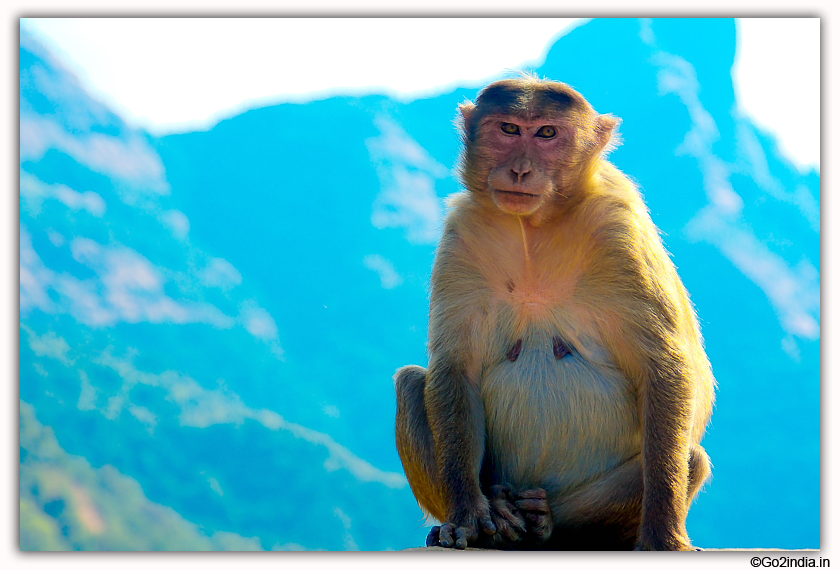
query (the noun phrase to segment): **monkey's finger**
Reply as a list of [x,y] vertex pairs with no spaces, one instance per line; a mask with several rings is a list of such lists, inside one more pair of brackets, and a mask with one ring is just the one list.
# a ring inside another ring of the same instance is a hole
[[484,500],[479,503],[474,514],[474,518],[470,527],[471,533],[470,540],[476,540],[481,532],[488,535],[492,535],[496,533],[497,529],[492,519],[490,504],[486,498],[482,497]]
[[455,535],[456,539],[455,544],[455,548],[463,550],[467,547],[468,540],[467,539],[467,529],[464,527],[457,527],[455,530]]
[[492,535],[497,532],[497,528],[492,519],[491,513],[489,508],[482,512],[478,515],[479,523],[482,529],[485,534]]
[[544,499],[523,499],[515,501],[515,506],[521,510],[530,512],[545,513],[550,513],[550,508],[548,502]]
[[493,506],[497,516],[495,518],[497,525],[506,524],[514,528],[518,532],[525,532],[526,528],[524,519],[516,509],[511,509],[512,505],[506,501],[504,502],[494,502]]
[[498,520],[497,526],[498,530],[497,535],[501,535],[507,542],[514,544],[522,540],[526,532],[524,525],[524,519],[522,526],[512,524],[505,520]]
[[531,530],[538,532],[547,528],[552,528],[551,517],[544,515],[540,515],[529,513],[524,516],[527,518],[529,523],[531,523]]
[[503,498],[507,500],[510,489],[507,485],[501,484],[499,485],[493,485],[490,490],[490,498],[493,499]]
[[553,525],[552,518],[548,515],[529,513],[526,516],[530,524],[530,528],[539,542],[543,542],[549,538],[553,529]]
[[547,497],[546,490],[538,488],[523,491],[515,494],[514,499],[518,500],[521,499],[546,499]]
[[455,526],[451,523],[445,523],[439,527],[439,538],[440,546],[447,548],[451,548],[455,545],[455,541],[453,537],[455,530]]
[[440,539],[439,541],[440,534],[440,526],[433,526],[426,538],[426,546],[440,546]]

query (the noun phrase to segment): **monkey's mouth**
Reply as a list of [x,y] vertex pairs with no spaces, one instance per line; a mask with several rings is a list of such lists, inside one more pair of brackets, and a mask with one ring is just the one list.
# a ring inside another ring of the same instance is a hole
[[541,195],[525,192],[512,191],[506,190],[496,189],[496,192],[505,195],[513,197],[528,199],[529,198],[537,198]]
[[543,198],[542,194],[512,190],[503,190],[498,188],[494,188],[493,197],[494,202],[501,210],[511,214],[520,215],[524,215],[532,213],[542,204]]

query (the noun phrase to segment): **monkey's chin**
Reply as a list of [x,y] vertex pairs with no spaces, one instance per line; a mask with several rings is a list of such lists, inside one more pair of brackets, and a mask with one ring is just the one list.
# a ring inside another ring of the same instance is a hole
[[537,211],[542,204],[544,196],[540,194],[535,194],[520,192],[495,189],[492,192],[493,200],[498,208],[507,213],[517,215],[530,215]]

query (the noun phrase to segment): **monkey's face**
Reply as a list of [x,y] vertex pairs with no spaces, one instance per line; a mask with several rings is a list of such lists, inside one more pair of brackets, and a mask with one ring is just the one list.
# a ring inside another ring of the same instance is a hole
[[529,120],[510,115],[489,116],[480,124],[479,143],[489,166],[486,179],[486,190],[496,206],[504,212],[517,215],[531,215],[541,208],[557,191],[554,181],[570,141],[567,130],[559,118],[540,118]]
[[510,214],[528,217],[533,225],[562,210],[562,205],[583,188],[594,172],[600,155],[609,144],[613,130],[620,121],[609,115],[599,115],[579,93],[562,83],[527,78],[503,80],[491,84],[480,93],[475,104],[467,102],[458,107],[463,118],[462,130],[465,146],[461,168],[462,178],[467,188],[484,204]]

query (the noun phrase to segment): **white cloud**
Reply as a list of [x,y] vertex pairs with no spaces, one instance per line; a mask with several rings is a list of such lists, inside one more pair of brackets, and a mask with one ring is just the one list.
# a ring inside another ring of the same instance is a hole
[[21,313],[37,308],[49,313],[55,311],[55,305],[49,296],[48,291],[55,277],[54,273],[45,266],[40,258],[33,248],[30,235],[25,226],[20,225],[20,261],[19,265],[20,279],[19,305]]
[[[111,326],[119,322],[137,323],[141,322],[182,324],[197,322],[228,329],[235,321],[212,305],[202,302],[178,301],[168,296],[164,290],[165,281],[160,271],[150,261],[133,249],[119,245],[107,246],[83,237],[77,237],[72,240],[70,248],[74,259],[92,269],[97,277],[83,280],[66,273],[57,273],[46,268],[32,246],[28,231],[21,225],[20,304],[22,312],[37,308],[49,313],[66,312],[82,323],[93,326]],[[49,296],[48,290],[54,291],[61,299],[57,304]]]
[[[73,259],[93,270],[97,277],[89,279],[80,279],[67,273],[58,273],[46,268],[32,246],[30,235],[25,227],[21,225],[20,252],[20,309],[24,312],[37,308],[49,313],[69,313],[78,321],[94,327],[111,326],[119,322],[138,323],[142,322],[183,324],[188,323],[205,323],[220,328],[229,328],[238,323],[250,334],[267,345],[272,354],[282,360],[284,353],[279,341],[278,327],[271,314],[252,300],[245,301],[236,320],[209,303],[173,299],[165,293],[165,280],[163,272],[137,251],[122,245],[105,245],[84,237],[76,237],[69,243]],[[212,258],[207,266],[197,274],[203,284],[228,290],[242,282],[242,277],[232,264],[221,258]],[[50,296],[50,290],[60,299],[55,303]]]
[[791,334],[781,340],[781,346],[784,352],[790,356],[794,361],[799,362],[801,361],[801,352],[797,343],[795,339]]
[[87,374],[84,370],[79,370],[79,374],[81,381],[81,391],[77,406],[80,411],[90,411],[96,409],[96,403],[98,395],[98,391],[92,384]]
[[374,123],[380,131],[380,135],[367,141],[369,151],[377,159],[392,163],[409,165],[414,168],[426,171],[439,178],[448,176],[448,169],[439,163],[429,154],[427,150],[409,136],[402,127],[390,118],[380,115],[375,118]]
[[47,232],[49,240],[57,247],[63,246],[66,242],[64,236],[60,233],[52,229],[48,229]]
[[268,311],[259,306],[254,300],[248,300],[242,304],[238,321],[251,335],[267,344],[274,355],[281,360],[285,357],[278,339],[278,328],[275,321]]
[[270,429],[281,429],[289,431],[305,441],[325,447],[330,454],[325,463],[327,470],[346,469],[358,479],[364,482],[378,482],[393,488],[403,488],[407,482],[401,474],[384,472],[358,457],[345,447],[339,444],[328,434],[320,432],[286,421],[280,415],[268,410],[261,410],[256,413],[255,419]]
[[28,173],[21,171],[20,176],[20,194],[24,198],[27,209],[35,215],[39,213],[42,202],[46,199],[56,199],[71,209],[76,211],[84,209],[96,217],[102,217],[106,210],[106,204],[100,195],[92,191],[78,192],[62,184],[49,185]]
[[144,407],[131,404],[127,407],[130,414],[143,424],[147,426],[150,430],[154,428],[158,421],[157,416],[150,410]]
[[35,337],[30,340],[30,345],[35,354],[41,356],[47,356],[58,360],[67,364],[71,364],[67,357],[70,348],[66,341],[52,332],[50,332],[41,337]]
[[187,238],[190,228],[189,218],[182,212],[178,210],[169,210],[162,213],[160,216],[161,221],[176,239],[183,241]]
[[198,277],[205,286],[217,287],[225,291],[228,291],[242,283],[242,275],[231,263],[224,259],[220,258],[211,258],[203,269],[198,272]]
[[730,171],[728,166],[711,152],[711,146],[719,137],[719,132],[712,116],[703,106],[698,96],[699,86],[693,66],[682,58],[663,52],[657,52],[654,57],[654,62],[659,66],[658,81],[660,95],[674,94],[678,96],[686,107],[693,124],[681,144],[676,150],[677,154],[685,154],[693,156],[699,161],[701,170],[704,174],[704,185],[707,196],[720,212],[730,215],[738,215],[743,207],[743,201],[733,188],[729,180]]
[[393,265],[389,260],[378,254],[372,254],[364,257],[363,262],[365,267],[377,273],[380,279],[383,289],[392,289],[400,285],[403,281],[402,277],[398,274]]
[[286,543],[280,544],[278,543],[271,548],[272,551],[289,551],[293,552],[304,551],[310,550],[304,546],[297,543]]
[[818,201],[806,187],[800,185],[793,189],[786,189],[770,172],[765,153],[751,125],[741,121],[737,126],[736,133],[738,149],[746,163],[744,170],[759,187],[776,199],[795,206],[805,218],[815,232],[820,232],[820,206]]
[[224,493],[217,479],[212,477],[208,477],[208,482],[212,490],[220,496],[224,496]]
[[404,228],[408,241],[417,244],[432,244],[439,239],[443,215],[443,203],[434,190],[436,179],[442,179],[449,175],[448,169],[439,163],[398,125],[393,120],[379,116],[375,122],[382,134],[367,141],[367,146],[378,175],[382,189],[375,201],[371,220],[374,226],[380,229],[389,228]]
[[[74,259],[92,268],[98,275],[102,294],[95,311],[99,311],[101,306],[111,313],[111,318],[105,320],[133,322],[173,323],[204,322],[224,329],[232,326],[233,320],[211,305],[205,303],[179,302],[164,294],[164,280],[158,269],[146,258],[134,250],[123,246],[104,246],[90,239],[78,237],[70,243]],[[90,299],[90,294],[80,290],[82,300]]]
[[773,305],[785,331],[796,337],[812,340],[819,338],[820,334],[819,318],[820,306],[819,274],[814,266],[804,260],[797,268],[790,267],[785,261],[757,239],[753,232],[736,221],[728,219],[713,207],[708,207],[696,215],[686,228],[689,237],[711,243],[747,277],[761,288]]
[[47,150],[54,148],[67,154],[93,171],[128,182],[135,188],[159,194],[169,193],[169,186],[165,179],[164,167],[157,153],[138,134],[131,134],[124,139],[100,133],[72,134],[50,118],[23,113],[20,117],[20,160],[40,160]]
[[277,337],[277,324],[271,316],[268,311],[249,302],[242,310],[240,317],[242,320],[242,324],[249,333],[262,340],[270,340]]
[[40,336],[32,329],[25,324],[21,324],[21,329],[27,333],[30,347],[37,356],[43,356],[57,360],[67,366],[71,366],[75,361],[67,356],[71,348],[64,338],[57,335],[51,331]]
[[59,274],[50,286],[61,298],[62,302],[56,305],[56,310],[46,312],[66,312],[70,314],[78,321],[91,326],[111,326],[118,321],[116,313],[105,305],[100,297],[96,284],[93,280],[80,280],[68,274]]
[[344,547],[346,551],[354,551],[359,550],[358,546],[352,535],[352,519],[340,508],[336,507],[333,512],[341,522],[345,532],[343,542],[344,540]]
[[275,321],[266,310],[255,306],[247,306],[243,310],[241,317],[243,321],[244,326],[249,333],[261,339],[266,340],[272,339],[277,337],[278,330]]

